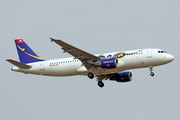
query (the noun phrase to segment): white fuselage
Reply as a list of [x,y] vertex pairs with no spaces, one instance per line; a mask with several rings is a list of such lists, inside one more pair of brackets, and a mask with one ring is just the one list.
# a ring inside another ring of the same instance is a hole
[[[160,49],[155,49],[147,48],[149,49],[144,49],[134,50],[122,52],[117,52],[101,54],[97,54],[96,56],[107,58],[112,58],[115,54],[120,53],[126,53],[124,54],[120,54],[118,60],[117,68],[109,69],[103,69],[99,67],[93,69],[93,74],[95,75],[99,75],[117,73],[126,70],[140,68],[148,67],[152,67],[162,65],[171,62],[174,58],[173,56]],[[86,69],[86,68],[82,63],[81,61],[72,57],[71,58],[67,58],[50,60],[43,61],[39,62],[36,62],[28,64],[29,65],[33,66],[32,67],[28,69],[26,69],[15,67],[12,68],[13,71],[22,72],[26,74],[33,74],[51,76],[63,76],[82,75],[88,75],[86,74],[90,71]]]

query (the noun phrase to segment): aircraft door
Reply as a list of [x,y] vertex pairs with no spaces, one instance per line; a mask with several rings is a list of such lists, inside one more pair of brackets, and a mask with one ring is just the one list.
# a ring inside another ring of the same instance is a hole
[[152,56],[152,49],[148,48],[147,51],[147,58],[151,58]]
[[45,62],[43,61],[44,62],[40,62],[40,71],[45,71]]

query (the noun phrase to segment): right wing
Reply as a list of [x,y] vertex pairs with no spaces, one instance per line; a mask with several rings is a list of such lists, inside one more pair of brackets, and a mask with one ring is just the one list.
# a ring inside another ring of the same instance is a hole
[[97,61],[101,59],[100,58],[89,53],[84,51],[69,44],[64,42],[61,40],[57,40],[50,38],[52,43],[53,41],[62,47],[61,49],[63,49],[65,53],[66,52],[67,52],[73,56],[74,56],[74,59],[79,59],[87,69],[90,69],[91,68],[91,64],[92,66],[95,62],[99,62]]

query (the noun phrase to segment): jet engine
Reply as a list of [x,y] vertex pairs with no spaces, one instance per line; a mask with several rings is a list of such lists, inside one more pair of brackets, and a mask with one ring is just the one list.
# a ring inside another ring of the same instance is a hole
[[115,58],[111,58],[109,59],[105,59],[101,60],[100,64],[102,65],[99,65],[103,68],[107,69],[116,68],[118,63],[118,60]]
[[132,73],[130,72],[120,72],[122,73],[117,73],[112,77],[110,77],[110,80],[113,80],[119,82],[128,82],[132,80]]

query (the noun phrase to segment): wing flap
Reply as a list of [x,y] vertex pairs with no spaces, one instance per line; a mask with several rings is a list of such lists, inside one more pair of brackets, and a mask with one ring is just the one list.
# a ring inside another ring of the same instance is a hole
[[5,60],[16,66],[20,68],[31,68],[31,66],[24,64],[14,60],[10,59],[7,59]]

